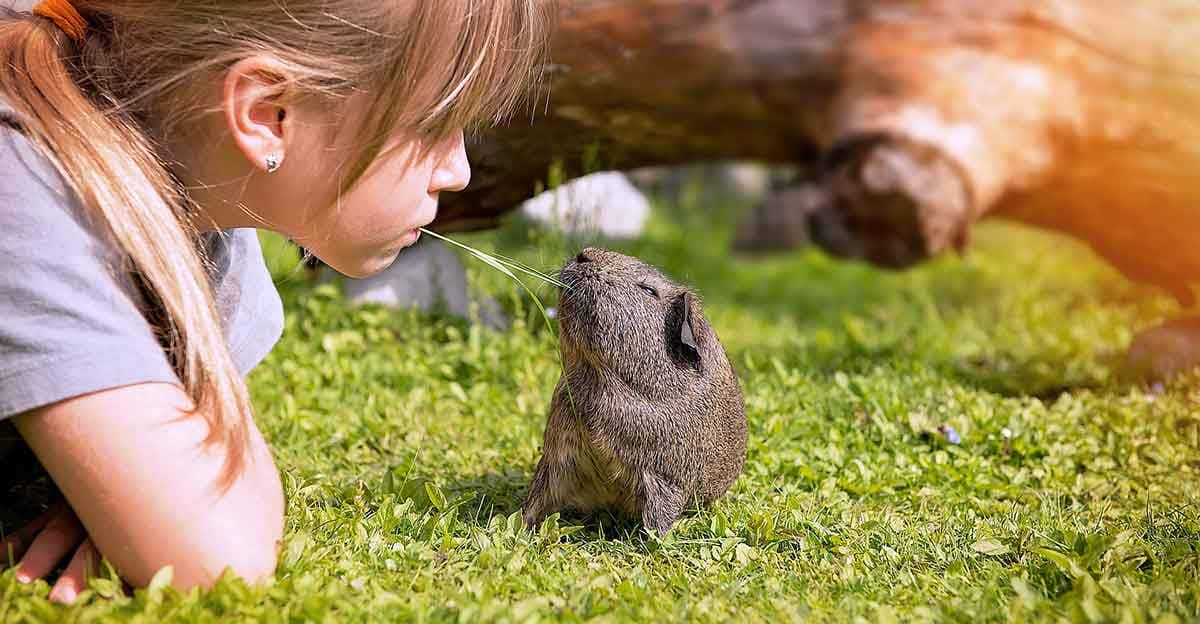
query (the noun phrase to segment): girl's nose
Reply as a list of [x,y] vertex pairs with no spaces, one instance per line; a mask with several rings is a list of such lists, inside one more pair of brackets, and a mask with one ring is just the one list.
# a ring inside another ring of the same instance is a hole
[[444,191],[460,191],[468,186],[471,175],[470,166],[465,148],[465,142],[462,130],[456,132],[438,152],[439,159],[431,178],[429,192],[434,193]]

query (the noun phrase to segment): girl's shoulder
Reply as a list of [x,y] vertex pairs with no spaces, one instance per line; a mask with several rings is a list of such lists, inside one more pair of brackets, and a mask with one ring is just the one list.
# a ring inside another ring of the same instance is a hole
[[80,204],[53,166],[19,130],[0,124],[0,305],[0,384],[0,419],[79,395],[135,383],[176,381],[176,376],[151,327],[142,314],[143,303],[129,275],[121,270],[121,260],[114,247],[92,229]]
[[[144,313],[147,307],[124,256],[107,236],[94,227],[83,204],[54,168],[0,106],[0,138],[0,317],[6,320],[0,324],[0,419],[80,394],[136,383],[158,381],[174,383],[178,380]],[[273,346],[282,332],[282,306],[263,259],[254,229],[212,233],[204,241],[212,261],[211,276],[217,305],[235,363],[243,374],[259,362]]]

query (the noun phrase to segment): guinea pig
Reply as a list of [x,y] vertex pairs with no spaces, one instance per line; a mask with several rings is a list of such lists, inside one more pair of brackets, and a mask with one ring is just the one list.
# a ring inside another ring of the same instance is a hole
[[665,536],[689,503],[709,504],[727,492],[741,472],[746,459],[747,422],[741,388],[720,341],[703,315],[699,298],[690,290],[670,280],[657,269],[637,259],[604,249],[586,248],[562,268],[559,310],[560,346],[564,369],[553,395],[544,436],[543,452],[522,508],[524,523],[533,528],[549,515],[567,509],[585,513],[606,509],[640,518],[645,529]]

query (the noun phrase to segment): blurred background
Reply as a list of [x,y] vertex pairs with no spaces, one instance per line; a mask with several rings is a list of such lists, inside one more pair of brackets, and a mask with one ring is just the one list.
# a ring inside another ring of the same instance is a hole
[[[1049,246],[1088,249],[1100,259],[1056,264],[1055,271],[1072,274],[1091,261],[1123,276],[1140,300],[1174,299],[1176,316],[1192,305],[1200,270],[1200,186],[1196,181],[1200,63],[1190,46],[1200,33],[1200,19],[1187,2],[1043,1],[752,0],[733,3],[698,0],[567,1],[544,79],[530,98],[534,113],[477,135],[470,147],[475,176],[468,191],[445,196],[434,230],[453,236],[472,233],[471,240],[518,254],[520,245],[547,245],[545,238],[514,240],[512,223],[528,223],[564,237],[556,256],[543,248],[540,268],[553,269],[574,245],[623,240],[650,260],[679,265],[683,259],[663,256],[664,240],[636,247],[672,230],[712,262],[690,259],[677,269],[685,279],[711,283],[707,297],[745,287],[747,281],[704,273],[809,254],[846,269],[906,270],[949,255],[976,253],[987,236],[978,224],[998,219],[1070,238]],[[342,282],[351,301],[428,308],[437,297],[459,316],[467,312],[466,282],[437,242],[425,241],[377,279]],[[1185,323],[1165,326],[1132,347],[1130,366],[1164,378],[1200,359],[1200,329]],[[795,267],[786,272],[791,285],[866,301],[872,297],[867,274],[847,284]],[[771,297],[737,299],[754,307],[803,315],[836,314],[854,301],[803,302],[772,286]],[[1052,258],[1051,250],[1032,252],[1027,239],[1014,235],[996,259],[1018,271],[1020,253]],[[506,325],[492,301],[483,300],[485,324]],[[458,275],[444,284],[413,275]],[[1005,286],[1014,289],[1025,274],[1013,273]]]
[[[986,253],[988,241],[1003,248],[995,260],[1019,272],[1021,254],[1048,262],[1059,249],[1087,249],[1053,268],[1066,275],[1100,266],[1125,279],[1121,287],[1160,312],[1156,320],[1187,316],[1200,275],[1200,186],[1194,173],[1200,165],[1200,59],[1191,48],[1200,35],[1200,16],[1186,0],[1128,3],[1115,0],[751,0],[563,0],[559,29],[541,81],[530,94],[529,114],[472,136],[473,181],[467,192],[444,195],[435,231],[522,257],[536,250],[538,268],[552,270],[579,245],[598,244],[628,248],[701,285],[715,302],[727,291],[758,314],[773,311],[809,319],[855,311],[875,297],[871,280],[904,280],[885,271],[905,270],[951,255]],[[366,280],[342,280],[310,258],[312,280],[337,283],[350,303],[448,311],[502,330],[516,313],[501,297],[474,295],[461,256],[428,236],[384,273]],[[1127,367],[1163,379],[1200,361],[1200,322],[1168,324],[1110,347],[1131,352]],[[772,282],[758,300],[741,291],[754,282],[735,278],[739,266],[760,276],[797,257],[823,264],[782,268],[780,280],[804,292],[790,293]],[[996,219],[1063,236],[1043,250],[1032,252],[1028,229],[979,226]],[[859,271],[857,280],[839,282],[837,271]],[[1136,333],[1154,323],[1129,321],[1125,330]],[[1014,289],[1025,275],[1017,272],[1004,285]],[[20,10],[33,2],[2,0]]]

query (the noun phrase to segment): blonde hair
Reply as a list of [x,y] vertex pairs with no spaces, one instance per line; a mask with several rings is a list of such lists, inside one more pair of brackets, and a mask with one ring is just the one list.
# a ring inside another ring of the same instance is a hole
[[343,189],[351,187],[377,156],[390,133],[404,127],[436,140],[465,127],[497,122],[516,110],[540,68],[555,8],[553,0],[323,0],[268,2],[237,0],[73,0],[88,26],[82,40],[75,41],[44,16],[0,13],[0,96],[18,114],[21,131],[47,156],[88,209],[96,224],[129,257],[126,269],[136,276],[148,300],[147,318],[153,322],[185,390],[209,424],[208,444],[224,444],[229,451],[222,481],[229,484],[244,466],[251,409],[247,389],[229,354],[215,307],[197,232],[188,224],[189,198],[167,166],[163,146],[178,124],[195,115],[202,104],[197,86],[211,80],[236,61],[257,54],[272,54],[286,69],[287,93],[336,104],[352,96],[366,94],[370,101],[357,130],[362,152],[346,173]]

